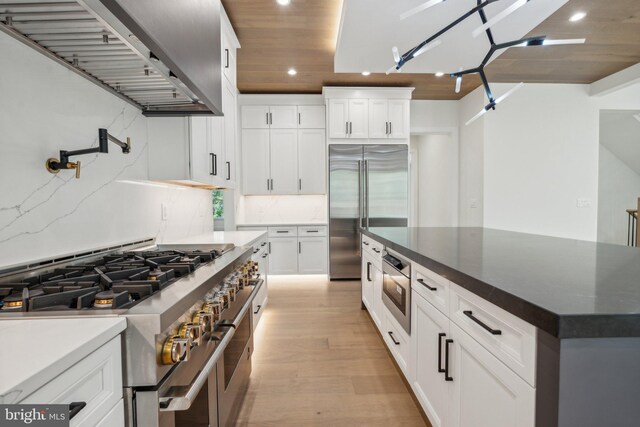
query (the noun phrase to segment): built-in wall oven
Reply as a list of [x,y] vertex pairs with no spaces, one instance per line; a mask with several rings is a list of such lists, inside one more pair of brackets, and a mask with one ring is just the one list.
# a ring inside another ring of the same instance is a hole
[[391,313],[408,334],[410,334],[411,314],[411,266],[410,262],[398,254],[388,249],[383,253],[383,275],[382,300]]

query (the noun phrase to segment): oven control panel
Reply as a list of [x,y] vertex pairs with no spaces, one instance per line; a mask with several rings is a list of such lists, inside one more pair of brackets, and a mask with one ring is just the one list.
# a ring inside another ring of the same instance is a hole
[[179,323],[172,333],[165,340],[161,348],[159,356],[159,362],[164,365],[173,365],[189,359],[192,348],[202,344],[205,340],[220,339],[216,334],[217,328],[222,327],[221,316],[223,312],[234,304],[243,302],[237,300],[239,291],[250,285],[252,280],[256,278],[258,270],[258,263],[249,259],[225,278],[221,284],[213,289],[205,295],[204,301],[197,304],[182,318],[187,320]]

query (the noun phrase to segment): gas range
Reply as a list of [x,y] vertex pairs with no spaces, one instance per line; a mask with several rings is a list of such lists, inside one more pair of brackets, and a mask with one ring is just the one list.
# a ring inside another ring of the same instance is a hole
[[169,286],[182,277],[194,272],[199,267],[215,260],[232,247],[217,248],[176,250],[176,249],[129,251],[110,253],[79,264],[66,265],[25,276],[8,278],[0,281],[0,312],[23,312],[126,309]]
[[253,313],[251,305],[263,282],[256,263],[251,260],[252,248],[229,245],[155,245],[152,239],[139,242],[13,268],[9,271],[0,271],[0,319],[99,316],[125,316],[128,322],[122,339],[123,363],[123,382],[128,425],[146,426],[173,425],[170,421],[188,409],[212,371],[218,370],[218,377],[226,379],[220,393],[220,399],[234,390],[229,384],[246,382],[252,344]]

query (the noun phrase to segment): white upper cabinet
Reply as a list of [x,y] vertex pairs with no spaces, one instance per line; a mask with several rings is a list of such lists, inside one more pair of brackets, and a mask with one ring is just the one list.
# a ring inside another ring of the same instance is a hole
[[325,194],[326,190],[326,141],[324,129],[298,129],[298,192],[302,194]]
[[236,87],[237,81],[237,69],[236,54],[237,50],[240,46],[234,30],[230,23],[227,14],[222,7],[221,16],[221,60],[222,74],[234,88]]
[[224,118],[216,120],[222,120],[224,124],[224,162],[218,172],[227,185],[235,186],[236,180],[237,163],[236,159],[237,131],[237,109],[235,88],[228,84],[224,84],[223,101],[223,106]]
[[410,101],[403,99],[389,99],[388,102],[389,138],[399,139],[410,138]]
[[298,129],[324,129],[326,125],[325,107],[317,105],[313,105],[309,106],[298,106]]
[[349,99],[349,138],[365,139],[368,138],[368,123],[369,119],[368,112],[368,100],[364,99]]
[[[382,139],[393,140],[388,143],[409,143],[410,133],[410,103],[412,88],[366,88],[324,87],[323,93],[326,100],[328,135],[328,140],[363,139],[362,143],[380,144]],[[346,143],[346,141],[330,141],[330,143]]]
[[[242,155],[244,184],[244,194],[250,195],[269,194],[326,194],[326,144],[324,106],[312,105],[303,106],[289,105],[266,106],[246,105],[241,108],[242,126]],[[268,169],[254,166],[258,156],[266,156],[269,165]],[[257,138],[263,141],[260,147],[255,147]],[[267,152],[260,151],[264,146]]]
[[270,127],[277,129],[294,129],[298,127],[298,115],[297,106],[269,106],[270,122]]
[[343,138],[347,138],[349,134],[349,99],[329,99],[329,137],[337,139]]
[[271,192],[275,194],[298,194],[298,166],[297,162],[298,156],[297,129],[271,129],[270,132],[271,186]]
[[253,195],[270,194],[270,137],[268,129],[242,129],[242,136],[243,177],[244,193]]
[[191,170],[189,178],[194,181],[207,184],[212,183],[215,170],[216,156],[212,151],[211,142],[212,138],[210,134],[210,118],[204,117],[191,117],[189,120],[190,146]]
[[331,99],[329,102],[329,116],[330,138],[353,138],[357,139],[368,138],[368,126],[369,119],[368,115],[369,105],[367,99]]
[[389,138],[398,139],[402,139],[409,138],[410,134],[409,100],[397,99],[371,99],[369,102],[369,138],[374,139],[385,139]]
[[269,128],[270,118],[269,114],[270,112],[268,106],[255,106],[243,106],[241,110],[241,122],[243,129],[264,129]]
[[369,138],[388,138],[389,131],[388,110],[388,101],[385,99],[371,99],[369,102]]

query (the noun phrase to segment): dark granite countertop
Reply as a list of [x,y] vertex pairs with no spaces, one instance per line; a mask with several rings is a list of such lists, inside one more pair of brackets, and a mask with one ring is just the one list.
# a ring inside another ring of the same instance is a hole
[[640,252],[638,248],[481,228],[424,228],[380,227],[361,230],[367,235],[405,256],[556,337],[566,338],[640,337]]

